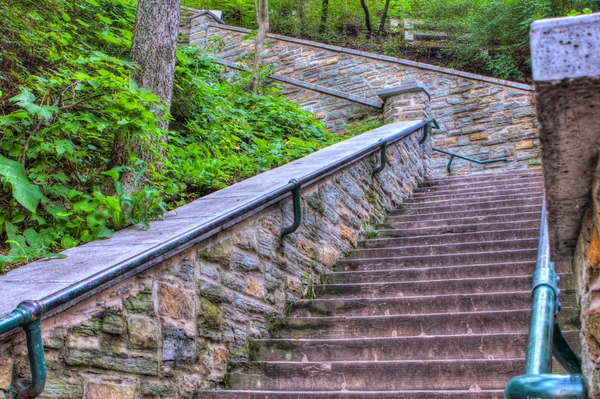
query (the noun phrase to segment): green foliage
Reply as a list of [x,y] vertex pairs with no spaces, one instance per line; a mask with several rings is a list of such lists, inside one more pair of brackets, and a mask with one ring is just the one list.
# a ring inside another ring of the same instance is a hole
[[368,238],[374,238],[378,237],[380,233],[376,226],[372,225],[369,225],[365,220],[363,224],[365,236]]
[[[363,11],[358,0],[329,0],[327,23],[325,29],[321,29],[323,0],[271,0],[271,30],[276,33],[380,53],[391,56],[411,59],[511,80],[530,81],[530,69],[528,33],[530,22],[542,18],[589,13],[600,10],[600,3],[596,0],[391,0],[388,16],[400,20],[409,19],[421,21],[417,28],[424,31],[442,31],[451,35],[444,50],[433,49],[404,41],[402,27],[394,32],[389,29],[367,37]],[[252,0],[229,0],[224,2],[215,0],[183,0],[188,6],[206,9],[222,9],[227,23],[254,29],[256,25]],[[373,27],[378,27],[386,0],[367,0]]]
[[[135,14],[134,0],[88,0],[74,3],[61,0],[0,2],[0,11],[7,19],[0,29],[0,94],[0,242],[6,242],[6,248],[0,247],[0,272],[6,263],[24,262],[46,256],[59,257],[54,252],[97,239],[110,237],[115,231],[128,225],[141,223],[147,227],[149,221],[160,217],[169,208],[304,155],[333,142],[333,137],[309,114],[279,95],[276,88],[263,88],[264,96],[246,92],[244,77],[226,79],[227,73],[207,55],[194,48],[182,46],[178,51],[175,89],[171,115],[165,112],[163,105],[152,92],[137,87],[130,77],[135,66],[127,60]],[[149,165],[139,159],[139,154],[131,153],[133,168],[108,166],[117,134],[143,143],[156,161]],[[126,193],[118,178],[125,171],[135,172],[135,191]],[[172,130],[165,132],[158,127],[159,115],[170,117]],[[168,142],[159,140],[166,135]]]
[[313,299],[317,299],[316,288],[316,283],[315,283],[312,275],[308,273],[304,273],[304,277],[307,281],[304,288],[303,293],[303,298]]

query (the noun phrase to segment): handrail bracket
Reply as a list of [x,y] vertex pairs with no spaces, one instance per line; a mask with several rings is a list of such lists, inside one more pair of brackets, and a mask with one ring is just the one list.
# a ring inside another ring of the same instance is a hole
[[302,218],[302,213],[301,196],[300,194],[301,190],[301,186],[300,182],[296,179],[292,179],[288,182],[294,185],[292,192],[293,209],[294,215],[294,220],[292,225],[283,228],[281,235],[282,237],[290,234],[296,231],[300,226]]

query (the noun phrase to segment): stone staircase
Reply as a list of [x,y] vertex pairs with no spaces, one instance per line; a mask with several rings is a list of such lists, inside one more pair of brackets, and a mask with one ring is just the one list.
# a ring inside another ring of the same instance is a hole
[[[227,390],[198,392],[197,397],[204,399],[294,399],[309,398],[340,399],[344,398],[419,399],[439,398],[484,399],[503,398],[503,388],[511,378],[523,372],[531,301],[531,279],[535,267],[543,189],[541,171],[530,170],[431,180],[425,183],[402,208],[390,214],[378,237],[363,241],[326,277],[328,284],[316,287],[317,299],[300,301],[292,305],[287,318],[280,320],[272,339],[251,342],[251,361],[233,362],[227,378]],[[555,266],[561,275],[563,309],[561,323],[570,341],[577,343],[578,316],[573,292],[569,290],[569,264],[559,263]]]

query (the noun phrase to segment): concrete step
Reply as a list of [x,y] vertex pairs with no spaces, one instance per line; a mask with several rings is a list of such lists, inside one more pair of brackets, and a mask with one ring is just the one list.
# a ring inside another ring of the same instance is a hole
[[451,206],[475,204],[497,201],[527,201],[533,198],[543,197],[543,193],[540,192],[534,195],[529,193],[524,193],[509,195],[489,195],[470,198],[448,199],[436,199],[435,197],[429,198],[416,198],[418,199],[411,198],[404,202],[403,207],[407,208],[409,207],[414,209],[423,207],[444,206]]
[[[464,224],[446,225],[442,222],[436,227],[436,223],[432,223],[431,227],[407,228],[401,225],[383,225],[378,228],[378,237],[385,238],[441,235],[482,232],[486,232],[527,229],[539,230],[540,221],[539,220],[487,223]],[[462,220],[456,219],[457,223]]]
[[541,212],[542,197],[534,197],[520,200],[505,200],[480,202],[462,205],[458,204],[452,204],[437,206],[418,206],[418,204],[407,204],[404,208],[392,212],[391,215],[405,214],[408,215],[436,214],[441,213],[460,212],[482,210],[494,210],[498,208],[507,208],[512,207],[516,208],[526,206],[539,205],[539,209]]
[[[530,309],[466,312],[456,312],[406,315],[307,317],[289,317],[277,319],[273,326],[273,335],[277,338],[312,339],[327,339],[390,337],[471,334],[486,334],[527,333],[529,329],[530,313]],[[562,328],[566,331],[579,329],[579,311],[573,307],[564,307],[559,315],[559,320]]]
[[388,338],[328,339],[282,339],[256,340],[251,342],[250,346],[251,360],[256,361],[282,361],[305,362],[346,361],[432,360],[437,359],[493,359],[526,357],[528,333],[510,333],[508,334],[487,334],[423,336],[415,336]]
[[481,390],[477,391],[469,390],[426,390],[392,391],[331,391],[327,392],[321,391],[315,391],[311,392],[303,391],[246,391],[223,390],[219,391],[211,391],[197,392],[196,399],[504,399],[504,390]]
[[[393,281],[369,283],[331,284],[315,286],[316,297],[321,299],[340,298],[379,298],[402,297],[429,295],[441,295],[508,292],[513,291],[525,291],[531,288],[532,276],[505,276],[501,277],[465,278],[443,280],[399,281]],[[572,287],[572,274],[561,274],[562,287]]]
[[502,179],[492,180],[482,179],[484,180],[462,181],[459,180],[455,181],[448,180],[430,181],[425,181],[420,185],[419,189],[439,190],[440,189],[444,190],[457,189],[468,189],[484,187],[488,187],[492,185],[500,189],[509,186],[530,184],[531,185],[539,185],[544,183],[540,176],[525,176],[523,177],[509,177]]
[[387,248],[362,248],[348,251],[347,255],[347,259],[395,258],[400,258],[406,256],[429,255],[469,253],[478,252],[531,249],[536,248],[539,240],[536,238],[524,238],[526,239],[506,240],[465,242],[442,244],[403,246]]
[[533,249],[528,249],[497,251],[464,253],[455,254],[406,256],[399,258],[392,257],[386,258],[348,259],[338,261],[336,265],[335,271],[383,270],[388,269],[415,267],[463,266],[490,263],[507,263],[512,262],[535,261],[537,254],[537,248]]
[[388,217],[383,225],[389,225],[407,229],[412,228],[417,228],[451,226],[467,224],[492,223],[500,223],[526,221],[535,221],[539,222],[541,218],[541,213],[536,211],[522,212],[513,212],[507,209],[507,213],[503,213],[487,215],[478,215],[468,216],[462,215],[454,217],[455,213],[436,215],[420,215],[419,220],[412,220],[416,218],[411,215],[401,215]]
[[519,178],[530,177],[534,177],[543,178],[543,172],[541,168],[537,169],[519,170],[504,172],[490,172],[458,176],[453,176],[430,179],[427,181],[431,184],[445,184],[449,183],[451,184],[463,182],[486,181],[496,181]]
[[538,204],[518,206],[516,205],[496,208],[482,209],[460,210],[432,213],[410,213],[400,210],[391,212],[390,217],[386,220],[391,220],[400,222],[407,221],[422,221],[448,219],[478,217],[497,216],[501,215],[504,216],[513,214],[528,213],[532,213],[534,212],[540,215],[542,205]]
[[502,389],[511,378],[523,372],[525,359],[521,358],[513,359],[496,359],[474,360],[457,359],[424,361],[420,360],[408,361],[393,361],[323,362],[241,362],[233,364],[233,370],[227,375],[227,386],[239,390],[269,390],[282,391],[286,390],[317,391],[363,390],[367,387],[375,387],[379,390],[400,390],[429,388],[433,390],[472,389]]
[[[300,300],[289,307],[289,314],[294,316],[309,317],[344,315],[349,316],[362,316],[441,313],[510,310],[529,309],[531,305],[531,290],[488,293],[451,294],[447,295],[430,295],[399,297],[371,298],[351,298],[329,299]],[[571,291],[565,291],[561,297],[561,302],[565,306],[575,307],[575,300]]]
[[534,228],[514,229],[467,233],[457,233],[441,234],[421,236],[375,238],[358,242],[358,247],[362,249],[378,249],[400,247],[420,245],[428,246],[429,245],[439,245],[455,243],[499,241],[527,239],[537,239],[540,229]]
[[528,190],[520,189],[503,190],[501,194],[491,191],[484,191],[486,192],[477,191],[470,193],[449,194],[441,195],[437,192],[432,193],[424,192],[415,192],[406,202],[436,201],[447,200],[459,200],[475,198],[481,198],[496,197],[499,195],[505,196],[510,195],[515,195],[520,196],[524,195],[529,196],[538,196],[543,194],[543,187],[539,186],[536,190],[526,189]]
[[414,190],[413,195],[422,195],[426,194],[435,195],[448,195],[465,194],[478,193],[480,194],[485,193],[496,193],[511,190],[521,190],[524,192],[544,190],[544,185],[540,182],[526,182],[520,183],[516,183],[502,184],[490,183],[474,186],[438,186],[420,187]]
[[[535,261],[518,262],[495,264],[483,264],[464,266],[422,267],[383,270],[373,270],[346,272],[330,272],[325,275],[325,280],[329,284],[371,283],[382,282],[407,281],[419,281],[430,280],[430,281],[467,278],[479,278],[513,276],[532,276],[535,270]],[[570,266],[569,262],[556,262],[555,267],[556,273],[570,273]]]

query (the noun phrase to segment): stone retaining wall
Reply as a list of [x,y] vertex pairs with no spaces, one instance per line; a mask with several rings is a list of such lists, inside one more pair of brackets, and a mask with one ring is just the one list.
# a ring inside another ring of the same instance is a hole
[[[423,129],[407,139],[389,147],[388,167],[374,177],[372,171],[380,157],[376,154],[303,189],[303,223],[298,231],[282,239],[280,235],[281,227],[290,223],[292,202],[288,199],[270,207],[223,232],[49,319],[42,323],[48,378],[46,389],[41,398],[76,399],[192,398],[195,390],[221,385],[230,357],[247,357],[247,338],[268,338],[270,320],[284,312],[288,302],[300,299],[309,274],[316,283],[347,250],[355,246],[365,226],[382,219],[386,212],[399,206],[426,174],[427,146],[418,145]],[[29,374],[23,333],[2,339],[0,346],[0,394],[4,391],[7,397],[14,397],[14,388],[28,382]]]
[[[265,62],[274,66],[276,74],[361,96],[368,99],[378,99],[376,92],[382,89],[412,83],[421,83],[431,92],[431,111],[443,129],[434,132],[433,146],[482,160],[506,157],[511,161],[484,166],[456,160],[452,169],[456,174],[473,172],[491,169],[521,169],[540,166],[539,138],[531,88],[530,86],[399,59],[277,35],[270,35],[269,43],[270,47],[266,49]],[[305,89],[285,87],[291,98],[316,113],[333,132],[343,131],[345,124],[371,116],[374,110],[339,99],[332,100]],[[252,40],[241,40],[248,30],[215,23],[207,15],[191,19],[190,43],[204,46],[208,40],[219,40],[224,45],[217,56],[232,63],[253,50]],[[444,175],[447,158],[435,155],[433,162],[433,175]]]

